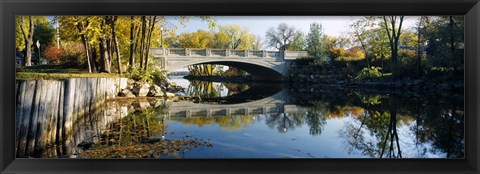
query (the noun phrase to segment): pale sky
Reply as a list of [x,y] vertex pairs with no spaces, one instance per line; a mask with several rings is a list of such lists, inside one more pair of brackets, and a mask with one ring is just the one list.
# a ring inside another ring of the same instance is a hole
[[[248,28],[250,32],[264,39],[265,37],[265,33],[269,28],[278,26],[278,24],[283,23],[293,26],[298,30],[301,30],[305,34],[307,34],[309,30],[310,24],[316,22],[322,24],[326,35],[335,36],[346,34],[349,30],[349,25],[361,16],[215,16],[217,23],[217,25],[236,24]],[[178,21],[174,21],[174,17],[168,17],[169,21],[179,26],[176,32],[178,34],[185,31],[193,32],[200,29],[209,30],[207,22],[203,22],[200,18],[191,18],[184,26],[180,25]],[[409,29],[413,27],[418,18],[417,16],[406,16],[403,24],[402,29]]]

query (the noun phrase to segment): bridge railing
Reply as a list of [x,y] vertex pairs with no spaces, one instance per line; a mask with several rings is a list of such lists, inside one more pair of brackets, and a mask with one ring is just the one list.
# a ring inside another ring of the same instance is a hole
[[277,58],[286,59],[295,59],[300,57],[304,57],[308,56],[307,51],[287,51],[283,52],[277,51],[252,50],[242,50],[220,49],[198,48],[152,48],[152,52],[155,57],[183,56],[190,57],[234,57],[257,58],[272,58],[279,59]]

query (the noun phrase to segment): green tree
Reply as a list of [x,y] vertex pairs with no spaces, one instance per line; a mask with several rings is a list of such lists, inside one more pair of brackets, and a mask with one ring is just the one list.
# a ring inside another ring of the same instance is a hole
[[430,34],[428,41],[427,58],[430,69],[436,67],[440,69],[453,69],[458,72],[463,69],[464,35],[464,16],[442,16],[433,21],[434,30]]
[[[34,20],[32,16],[24,17],[26,16],[20,16],[16,17],[16,23],[19,27],[23,37],[26,55],[25,53],[25,63],[24,61],[25,66],[30,66],[32,65],[31,61],[32,57],[32,52],[31,48],[33,43],[34,27],[35,27],[34,22]],[[28,19],[28,23],[27,21]]]
[[295,34],[295,35],[292,42],[291,43],[288,47],[287,50],[296,51],[305,50],[306,48],[305,36],[304,35],[301,31],[297,31]]
[[309,54],[318,58],[324,58],[327,52],[326,48],[326,44],[323,43],[325,37],[324,30],[322,25],[318,23],[312,23],[311,25],[310,23],[310,28],[309,33],[308,33],[306,38],[307,50]]
[[387,35],[389,39],[389,41],[391,52],[391,57],[393,69],[393,72],[397,73],[398,69],[397,65],[398,63],[398,49],[400,37],[402,29],[402,27],[404,16],[383,16],[384,24]]

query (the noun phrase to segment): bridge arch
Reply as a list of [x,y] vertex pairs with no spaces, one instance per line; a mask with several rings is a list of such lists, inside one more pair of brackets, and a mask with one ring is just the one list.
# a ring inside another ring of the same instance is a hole
[[264,65],[267,63],[254,63],[243,60],[218,60],[206,59],[202,60],[183,62],[175,62],[173,66],[167,66],[165,69],[169,72],[177,70],[191,65],[212,64],[222,65],[229,66],[241,69],[251,74],[254,80],[269,81],[280,81],[284,79],[284,74],[287,72],[284,72],[284,64],[272,65]]

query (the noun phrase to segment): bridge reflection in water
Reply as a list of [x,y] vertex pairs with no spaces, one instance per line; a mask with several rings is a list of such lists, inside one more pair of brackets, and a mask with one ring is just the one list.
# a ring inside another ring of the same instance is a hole
[[[193,104],[187,101],[175,102],[171,102],[167,104],[168,110],[164,116],[168,118],[173,117],[183,117],[187,118],[194,117],[205,117],[228,116],[238,116],[256,114],[264,114],[287,113],[303,113],[307,111],[306,107],[302,107],[286,103],[288,98],[286,90],[281,90],[273,95],[265,98],[253,101],[243,103],[233,104],[221,104],[223,105],[215,104],[201,103]],[[239,95],[245,95],[240,93]]]

